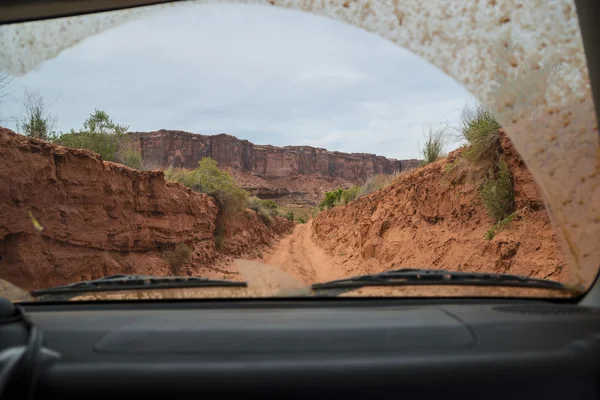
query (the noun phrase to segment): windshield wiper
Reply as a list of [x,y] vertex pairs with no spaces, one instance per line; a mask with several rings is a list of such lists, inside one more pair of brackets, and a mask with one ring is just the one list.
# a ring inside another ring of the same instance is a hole
[[578,290],[555,281],[527,277],[518,275],[477,272],[455,272],[446,270],[424,269],[398,269],[375,274],[363,275],[311,285],[313,290],[342,289],[353,289],[370,286],[397,286],[420,285],[464,285],[495,286],[550,289],[572,292],[579,292]]
[[118,274],[97,279],[85,281],[38,290],[32,291],[30,295],[35,296],[50,295],[66,293],[96,292],[105,291],[115,291],[145,289],[161,289],[184,288],[213,287],[247,287],[246,282],[238,282],[223,280],[215,280],[199,277],[188,277],[182,276],[170,277],[131,275]]

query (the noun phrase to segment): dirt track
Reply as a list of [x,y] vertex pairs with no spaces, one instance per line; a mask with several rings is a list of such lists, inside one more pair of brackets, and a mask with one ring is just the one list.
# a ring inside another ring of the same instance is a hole
[[346,276],[347,272],[343,266],[336,260],[330,256],[319,246],[314,242],[311,234],[312,220],[305,224],[297,224],[291,234],[280,241],[269,253],[264,255],[263,260],[264,263],[277,266],[286,272],[308,284],[342,278]]

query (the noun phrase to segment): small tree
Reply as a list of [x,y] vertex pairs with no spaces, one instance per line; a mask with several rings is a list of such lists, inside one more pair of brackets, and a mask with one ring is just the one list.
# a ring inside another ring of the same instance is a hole
[[51,139],[55,134],[55,128],[57,120],[55,116],[50,113],[50,106],[37,89],[34,90],[26,89],[21,103],[22,107],[22,111],[17,123],[18,128],[21,132],[30,137],[45,140]]
[[81,131],[90,133],[111,134],[121,135],[127,132],[129,126],[114,123],[107,113],[101,110],[95,109],[94,113],[90,114],[90,115],[84,122]]
[[114,123],[106,112],[96,109],[84,122],[82,127],[78,132],[72,129],[70,133],[61,135],[55,142],[68,147],[87,149],[99,153],[103,160],[111,161],[121,163],[132,168],[141,168],[142,164],[141,152],[138,145],[129,137],[125,134],[129,128],[129,126]]

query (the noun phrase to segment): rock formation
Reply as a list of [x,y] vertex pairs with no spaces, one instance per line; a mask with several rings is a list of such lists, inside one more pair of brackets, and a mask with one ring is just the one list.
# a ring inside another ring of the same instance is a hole
[[246,140],[242,140],[230,135],[223,134],[208,136],[179,131],[160,130],[156,132],[135,132],[130,135],[140,140],[142,155],[145,164],[157,168],[166,168],[170,166],[177,168],[195,168],[202,157],[210,157],[216,160],[220,167],[229,167],[263,177],[291,177],[299,174],[341,178],[351,182],[361,182],[370,175],[381,173],[391,174],[397,171],[413,168],[417,165],[418,160],[395,160],[371,154],[331,152],[324,149],[305,146],[291,146],[279,147],[267,145],[256,145]]
[[517,213],[513,221],[490,240],[484,238],[487,230],[496,223],[487,214],[479,194],[479,183],[466,178],[462,172],[448,172],[447,164],[455,165],[461,156],[462,149],[452,152],[448,157],[401,176],[389,187],[356,200],[345,206],[336,207],[319,214],[312,224],[315,240],[331,254],[342,254],[341,261],[350,274],[372,273],[401,268],[428,268],[464,271],[504,272],[563,281],[568,279],[564,259],[535,181],[506,136],[501,132],[500,140],[503,159],[507,162],[512,175]]
[[30,139],[0,127],[0,145],[2,152],[0,159],[0,278],[27,290],[75,282],[118,273],[128,273],[148,275],[171,275],[172,271],[163,257],[164,250],[172,250],[177,244],[184,243],[192,249],[191,259],[183,273],[213,277],[211,266],[221,258],[258,251],[278,234],[290,228],[290,222],[280,217],[267,228],[252,210],[243,211],[248,216],[231,219],[231,227],[226,226],[221,251],[216,248],[214,234],[218,208],[210,196],[192,191],[179,184],[166,182],[161,171],[137,171],[115,163],[102,161],[98,155],[90,151],[57,146],[40,140]]

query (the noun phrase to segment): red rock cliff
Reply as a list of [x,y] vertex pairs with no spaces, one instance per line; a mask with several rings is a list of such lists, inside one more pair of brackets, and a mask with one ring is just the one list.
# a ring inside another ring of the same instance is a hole
[[[286,220],[278,217],[267,228],[252,210],[244,210],[245,216],[232,218],[226,223],[222,251],[217,251],[213,235],[218,208],[210,196],[192,191],[179,184],[165,181],[162,172],[133,170],[122,165],[103,161],[91,151],[68,148],[25,137],[0,127],[0,236],[0,292],[3,280],[27,290],[65,284],[120,273],[164,276],[173,274],[163,256],[165,250],[172,250],[176,244],[185,243],[192,249],[191,259],[181,273],[222,278],[223,272],[213,266],[223,256],[257,252],[277,235],[287,231],[292,225]],[[37,229],[32,217],[39,223]]]
[[479,182],[473,182],[460,173],[449,172],[448,165],[459,160],[462,149],[452,152],[449,157],[402,175],[387,188],[356,200],[345,206],[336,207],[319,214],[311,225],[316,241],[332,254],[339,255],[343,264],[351,275],[401,268],[434,268],[463,271],[504,272],[563,281],[569,280],[564,260],[535,181],[505,135],[501,133],[501,150],[512,174],[517,212],[513,221],[490,240],[484,238],[486,231],[495,224],[487,215],[479,194]]
[[419,161],[413,160],[396,160],[370,154],[333,152],[320,148],[305,146],[292,146],[278,147],[267,145],[256,145],[246,140],[241,140],[233,136],[224,134],[209,136],[177,131],[160,130],[156,132],[136,132],[130,134],[140,140],[144,163],[153,168],[165,168],[169,166],[185,168],[195,168],[202,157],[210,157],[216,160],[221,167],[229,167],[266,177],[287,177],[300,174],[342,178],[357,183],[372,174],[383,173],[390,174],[396,171],[414,168]]

